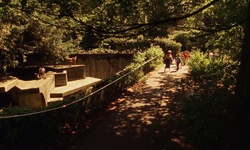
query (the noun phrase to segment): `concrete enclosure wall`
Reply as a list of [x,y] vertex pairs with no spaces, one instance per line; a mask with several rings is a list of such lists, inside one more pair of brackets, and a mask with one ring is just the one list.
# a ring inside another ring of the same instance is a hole
[[[104,79],[112,75],[125,68],[125,66],[129,64],[130,63],[133,56],[133,54],[122,54],[116,53],[118,54],[75,54],[71,56],[77,56],[77,59],[76,64],[79,65],[84,65],[85,67],[85,73],[86,77],[93,77],[97,78]],[[22,65],[28,66],[39,65],[39,63],[43,65],[41,66],[52,65],[50,64],[44,64],[44,62],[38,62],[39,59],[34,56],[28,54],[27,59],[27,63]],[[63,61],[58,63],[58,65],[66,65],[70,66],[70,63],[67,61]],[[74,66],[72,62],[71,67],[73,67]]]

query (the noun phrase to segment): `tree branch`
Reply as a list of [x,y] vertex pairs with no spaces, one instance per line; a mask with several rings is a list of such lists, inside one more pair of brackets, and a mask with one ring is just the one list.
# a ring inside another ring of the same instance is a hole
[[110,32],[110,30],[109,29],[105,30],[100,30],[96,28],[92,27],[93,30],[97,32],[101,32],[107,34],[116,34],[125,33],[125,32],[141,28],[141,27],[146,26],[154,25],[155,26],[161,24],[169,23],[170,22],[182,20],[188,18],[201,12],[209,7],[219,1],[220,0],[213,0],[213,1],[209,3],[195,11],[191,13],[183,15],[184,16],[175,17],[162,20],[149,23],[140,24],[126,25],[127,27],[128,25],[128,28],[123,30],[113,31],[115,32]]

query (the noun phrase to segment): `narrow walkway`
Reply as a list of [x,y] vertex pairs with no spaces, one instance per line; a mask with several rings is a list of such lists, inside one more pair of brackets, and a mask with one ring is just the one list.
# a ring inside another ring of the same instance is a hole
[[[182,150],[181,138],[178,133],[178,125],[175,124],[174,119],[178,114],[178,98],[181,99],[181,90],[182,92],[180,81],[188,72],[188,68],[184,66],[178,72],[172,71],[163,74],[163,67],[150,73],[145,83],[140,83],[128,89],[127,93],[124,94],[111,109],[107,116],[86,133],[65,147],[65,150],[135,150]],[[175,66],[171,66],[171,70],[175,70]]]

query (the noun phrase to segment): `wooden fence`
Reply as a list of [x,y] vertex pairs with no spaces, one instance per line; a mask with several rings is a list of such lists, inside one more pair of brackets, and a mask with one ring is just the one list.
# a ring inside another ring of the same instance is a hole
[[133,56],[133,54],[78,54],[74,55],[77,56],[77,64],[84,64],[85,66],[86,76],[99,78],[104,79],[111,76],[125,68],[125,66],[129,64]]

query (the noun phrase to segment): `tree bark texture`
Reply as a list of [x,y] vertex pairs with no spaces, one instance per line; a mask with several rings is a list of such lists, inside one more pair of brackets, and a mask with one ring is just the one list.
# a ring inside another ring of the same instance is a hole
[[248,20],[247,18],[244,34],[245,32],[242,48],[241,62],[237,80],[234,103],[233,108],[234,106],[232,113],[228,135],[228,138],[226,144],[226,149],[229,150],[249,150],[250,148],[250,3],[249,1],[248,8]]

